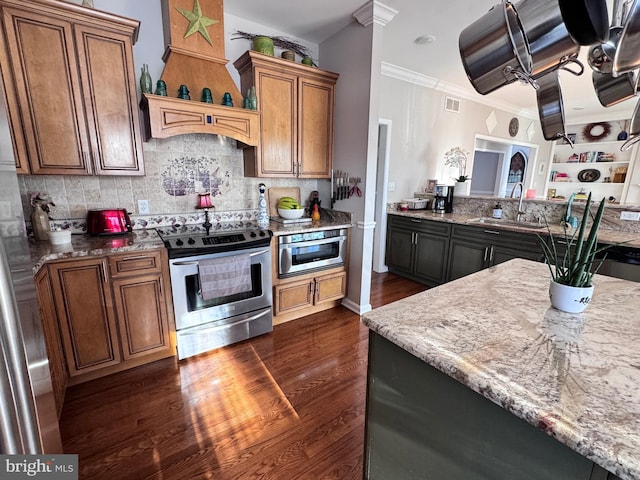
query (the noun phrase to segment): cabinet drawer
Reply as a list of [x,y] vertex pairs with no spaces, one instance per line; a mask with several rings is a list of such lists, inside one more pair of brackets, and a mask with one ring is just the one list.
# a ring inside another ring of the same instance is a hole
[[428,233],[434,235],[449,236],[451,232],[451,224],[444,222],[436,221],[425,219],[409,217],[405,217],[394,215],[389,215],[389,222],[391,226],[395,227],[408,229],[419,232]]
[[162,251],[133,252],[128,254],[114,255],[109,257],[109,263],[111,275],[114,278],[162,271]]

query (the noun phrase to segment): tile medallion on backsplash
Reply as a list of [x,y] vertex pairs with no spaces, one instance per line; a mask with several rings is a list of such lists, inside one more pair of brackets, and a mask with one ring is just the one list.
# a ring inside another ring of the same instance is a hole
[[200,192],[210,192],[213,197],[222,194],[222,187],[229,187],[229,171],[221,171],[219,159],[202,157],[198,158],[192,157],[183,157],[172,159],[161,174],[163,188],[166,193],[173,196],[183,196]]

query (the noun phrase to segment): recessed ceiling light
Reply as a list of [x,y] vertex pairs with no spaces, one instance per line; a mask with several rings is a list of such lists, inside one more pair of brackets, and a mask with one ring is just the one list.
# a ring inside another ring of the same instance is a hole
[[577,111],[584,110],[584,107],[578,106],[574,107],[572,107],[572,111],[573,110]]
[[417,37],[414,41],[415,44],[419,45],[423,45],[433,43],[436,41],[436,37],[433,35],[422,35]]

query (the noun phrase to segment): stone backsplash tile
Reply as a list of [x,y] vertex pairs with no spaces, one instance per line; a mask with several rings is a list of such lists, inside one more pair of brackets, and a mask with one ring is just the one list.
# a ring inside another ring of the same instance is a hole
[[215,214],[230,220],[253,218],[259,198],[258,185],[263,182],[269,187],[300,187],[302,200],[307,199],[312,191],[317,189],[318,180],[244,178],[243,156],[235,141],[226,137],[204,134],[191,134],[164,139],[153,139],[143,144],[146,175],[141,177],[103,176],[19,175],[19,182],[25,218],[30,218],[32,209],[28,202],[29,192],[39,191],[48,193],[56,204],[51,210],[50,215],[56,225],[74,225],[82,229],[88,208],[126,208],[133,219],[140,218],[140,222],[157,223],[148,216],[138,216],[137,201],[143,199],[149,200],[151,218],[162,218],[165,224],[168,218],[184,218],[203,221],[203,215],[195,208],[198,192],[211,191]]

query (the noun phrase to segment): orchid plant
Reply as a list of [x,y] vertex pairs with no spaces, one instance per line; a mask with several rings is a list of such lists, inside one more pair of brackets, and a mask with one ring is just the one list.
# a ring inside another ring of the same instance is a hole
[[47,193],[41,192],[32,192],[30,195],[30,204],[33,208],[40,207],[44,212],[49,213],[50,211],[50,206],[55,206],[55,204]]
[[458,168],[459,172],[459,176],[452,178],[457,182],[464,182],[471,179],[469,175],[465,175],[467,158],[470,153],[460,147],[454,147],[445,153],[445,166],[453,167]]

